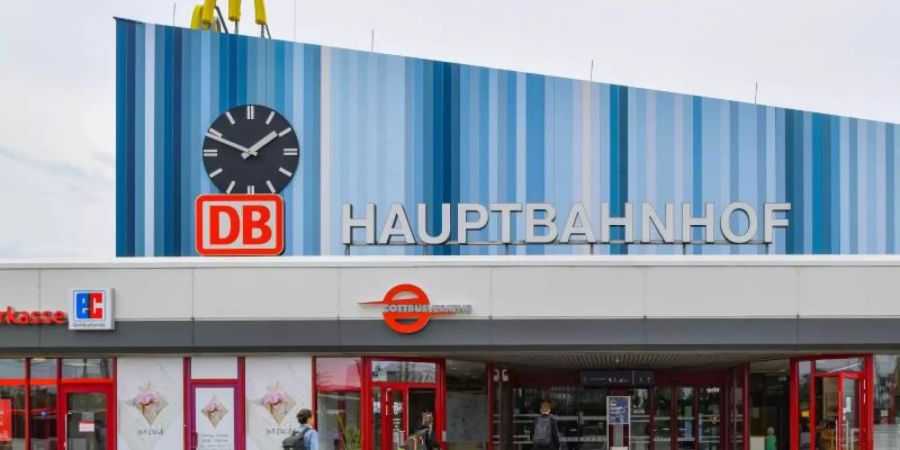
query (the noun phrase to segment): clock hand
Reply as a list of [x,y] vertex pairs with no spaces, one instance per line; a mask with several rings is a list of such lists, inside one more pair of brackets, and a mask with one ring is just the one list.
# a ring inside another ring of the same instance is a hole
[[241,145],[228,140],[211,133],[207,133],[207,137],[214,140],[227,145],[242,152],[246,155],[249,150]]
[[241,156],[246,159],[250,156],[258,156],[258,151],[262,149],[266,145],[277,137],[278,133],[272,130],[270,133],[254,144]]

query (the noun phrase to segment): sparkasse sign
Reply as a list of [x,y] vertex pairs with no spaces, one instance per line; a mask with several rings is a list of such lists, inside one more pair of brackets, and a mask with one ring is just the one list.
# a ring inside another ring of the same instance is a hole
[[47,310],[42,311],[36,310],[16,310],[11,306],[7,306],[4,310],[0,310],[0,325],[17,326],[63,325],[67,323],[67,317],[65,311],[55,310],[57,311]]

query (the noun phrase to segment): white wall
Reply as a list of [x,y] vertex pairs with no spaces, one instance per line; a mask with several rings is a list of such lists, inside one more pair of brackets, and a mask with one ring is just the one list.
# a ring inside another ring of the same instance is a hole
[[81,265],[0,265],[0,293],[10,306],[21,308],[68,309],[70,289],[101,286],[114,287],[117,320],[188,320],[359,319],[380,317],[380,309],[358,303],[381,300],[388,289],[399,283],[415,283],[424,289],[434,304],[471,304],[474,312],[464,318],[573,318],[848,317],[900,317],[900,302],[894,301],[896,280],[900,278],[900,257],[819,259],[813,258],[604,258],[520,259],[406,259],[379,258],[247,260],[199,260]]

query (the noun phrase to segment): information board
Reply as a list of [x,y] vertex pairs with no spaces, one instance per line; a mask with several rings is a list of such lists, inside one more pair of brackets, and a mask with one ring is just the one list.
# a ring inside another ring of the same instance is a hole
[[642,386],[650,386],[654,384],[654,376],[652,371],[634,370],[602,371],[594,370],[581,371],[581,385],[584,387],[619,387]]

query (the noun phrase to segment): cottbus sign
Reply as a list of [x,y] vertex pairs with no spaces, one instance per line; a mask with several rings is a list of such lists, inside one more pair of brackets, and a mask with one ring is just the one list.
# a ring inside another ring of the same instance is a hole
[[383,307],[383,318],[386,325],[393,331],[403,334],[415,334],[424,329],[432,318],[460,314],[470,314],[472,310],[472,305],[432,305],[427,294],[417,285],[406,283],[394,286],[387,292],[382,300],[365,302],[360,302],[360,305]]
[[198,197],[196,201],[196,250],[200,255],[211,256],[251,256],[280,255],[284,249],[284,201],[279,195],[271,194],[206,194]]

